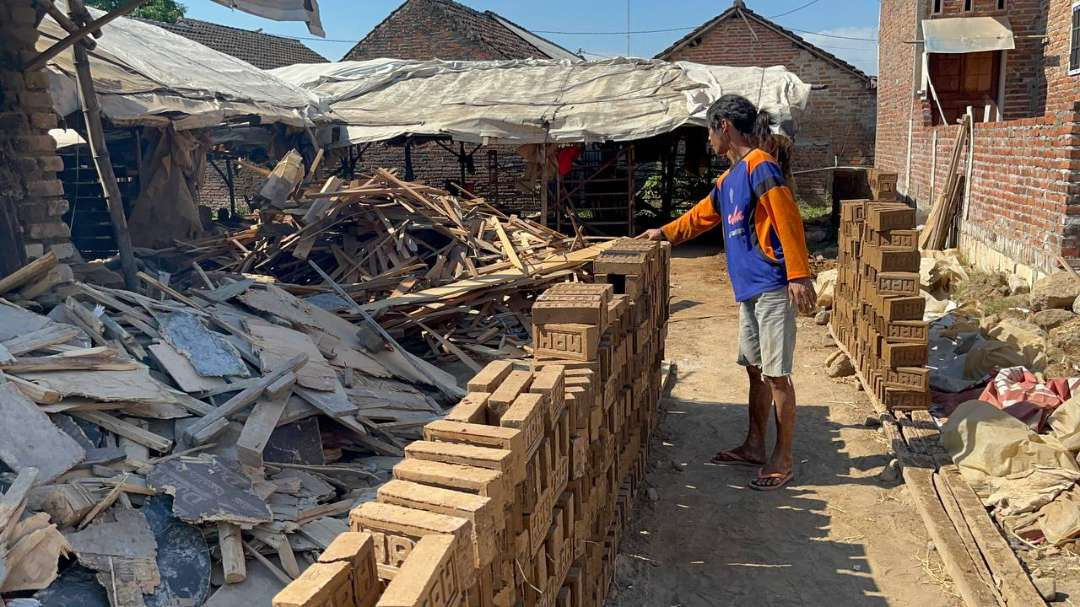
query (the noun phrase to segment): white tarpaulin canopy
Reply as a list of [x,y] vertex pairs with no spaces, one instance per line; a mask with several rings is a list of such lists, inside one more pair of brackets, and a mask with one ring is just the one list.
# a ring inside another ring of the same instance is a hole
[[683,125],[704,125],[706,108],[722,94],[739,93],[773,114],[776,125],[791,125],[792,108],[804,109],[811,87],[783,68],[739,68],[619,58],[604,61],[534,60],[459,62],[380,59],[368,61],[292,65],[269,72],[318,96],[346,127],[347,136],[335,145],[386,140],[403,135],[450,136],[459,141],[482,143],[558,143],[638,140],[669,132]]
[[306,22],[309,30],[313,34],[325,38],[325,33],[322,27],[317,0],[214,0],[214,2],[252,14],[276,21],[299,21]]
[[[96,47],[89,52],[92,76],[103,114],[115,125],[172,125],[178,130],[215,126],[235,116],[257,115],[262,123],[282,123],[294,126],[310,126],[321,116],[317,99],[307,92],[283,81],[241,60],[219,52],[149,23],[122,17],[102,27],[102,37],[96,40]],[[65,116],[80,109],[77,93],[72,51],[66,50],[49,61],[50,91],[58,115]],[[38,51],[43,51],[68,33],[47,15],[39,26]],[[66,1],[56,0],[58,7],[67,13]],[[95,18],[102,16],[101,10],[89,9]]]
[[958,18],[930,19],[922,21],[925,53],[956,54],[1003,50],[1014,50],[1015,42],[1010,22],[1007,17],[962,17]]

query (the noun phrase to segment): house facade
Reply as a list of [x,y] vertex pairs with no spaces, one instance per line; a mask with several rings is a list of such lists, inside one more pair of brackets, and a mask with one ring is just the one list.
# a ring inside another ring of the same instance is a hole
[[[741,0],[737,0],[730,8],[682,38],[657,55],[659,59],[717,65],[767,67],[781,65],[815,88],[808,106],[798,119],[793,166],[794,172],[836,166],[872,166],[874,162],[877,98],[874,79],[848,63],[745,7]],[[803,200],[820,204],[832,201],[833,171],[817,171],[796,176],[796,194]]]
[[926,211],[942,193],[959,127],[955,123],[970,107],[974,123],[971,144],[962,149],[960,171],[966,179],[958,242],[969,260],[984,269],[1014,271],[1030,278],[1056,269],[1058,255],[1074,261],[1080,257],[1080,64],[1080,2],[1073,0],[882,0],[880,18],[880,69],[876,167],[898,174],[898,193]]

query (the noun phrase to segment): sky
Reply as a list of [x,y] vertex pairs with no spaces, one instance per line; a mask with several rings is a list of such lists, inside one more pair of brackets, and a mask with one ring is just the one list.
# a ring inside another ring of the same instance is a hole
[[[697,27],[730,7],[731,0],[544,0],[458,0],[477,10],[490,10],[573,51],[581,50],[589,58],[624,55],[651,57]],[[878,0],[745,0],[748,8],[800,34],[810,42],[838,56],[872,75],[877,75]],[[297,38],[329,60],[337,60],[405,0],[318,0],[327,40],[313,38],[304,24],[272,21],[233,10],[208,0],[183,0],[189,17],[246,29],[260,29],[264,32]]]

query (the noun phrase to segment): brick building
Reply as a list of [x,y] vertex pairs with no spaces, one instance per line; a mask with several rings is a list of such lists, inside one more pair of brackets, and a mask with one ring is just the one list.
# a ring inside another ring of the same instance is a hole
[[422,60],[436,59],[453,60],[552,59],[581,60],[577,55],[520,27],[492,11],[481,12],[451,0],[406,0],[345,54],[342,61],[387,58]]
[[[870,166],[874,164],[877,100],[875,79],[832,54],[807,42],[799,36],[746,8],[742,0],[736,0],[730,8],[677,41],[656,56],[660,59],[742,67],[753,66],[766,67],[781,65],[815,88],[809,104],[798,120],[793,167],[795,171],[833,166]],[[796,193],[801,199],[816,203],[827,203],[833,196],[833,171],[822,171],[796,177]]]
[[32,0],[9,0],[0,4],[0,276],[51,250],[62,260],[69,262],[81,260],[70,241],[70,233],[62,218],[68,207],[62,184],[57,178],[57,172],[64,167],[56,152],[56,143],[48,133],[57,123],[48,89],[48,81],[44,70],[24,71],[21,67],[36,56],[38,13]]
[[[345,54],[342,60],[366,60],[375,58],[465,60],[553,59],[580,61],[581,57],[521,27],[491,11],[478,11],[452,0],[406,0]],[[471,192],[508,207],[530,209],[538,206],[538,194],[519,187],[518,182],[524,174],[524,163],[513,146],[495,145],[479,147],[466,143],[464,151],[472,157],[467,161],[466,186]],[[414,178],[444,188],[448,181],[460,182],[462,146],[454,142],[444,146],[430,142],[409,146]],[[405,146],[377,143],[367,147],[358,147],[355,151],[363,151],[359,161],[350,164],[358,171],[363,172],[380,167],[404,169],[405,164]]]
[[[1070,259],[1080,258],[1080,89],[1080,4],[1072,0],[882,0],[881,9],[879,102],[876,167],[899,174],[898,192],[925,211],[942,192],[958,127],[951,123],[972,105],[974,120],[972,148],[963,150],[961,172],[970,175],[962,205],[959,242],[969,260],[984,268],[1019,272],[1025,276],[1053,271],[1058,254]],[[935,20],[930,32],[964,31],[977,44],[963,53],[939,53],[937,43],[925,54],[923,20]],[[1006,50],[985,50],[1000,41],[1016,47]],[[977,30],[999,33],[971,36]]]
[[301,63],[324,63],[329,61],[296,39],[273,35],[261,32],[231,27],[195,19],[182,18],[173,23],[147,21],[165,29],[218,51],[243,60],[261,69],[271,69]]

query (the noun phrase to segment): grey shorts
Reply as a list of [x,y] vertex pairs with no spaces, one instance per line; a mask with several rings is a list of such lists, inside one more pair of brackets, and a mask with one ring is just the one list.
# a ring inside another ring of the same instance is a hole
[[763,376],[777,378],[789,376],[793,370],[793,357],[796,339],[796,311],[786,288],[767,292],[740,304],[740,324],[738,365],[760,367]]

